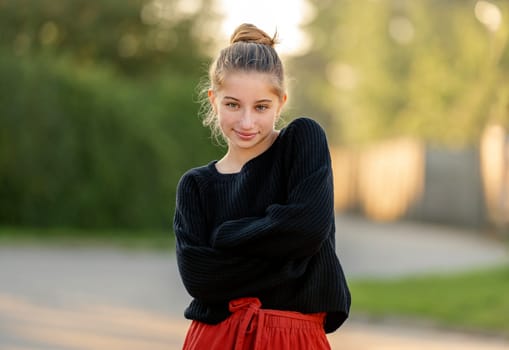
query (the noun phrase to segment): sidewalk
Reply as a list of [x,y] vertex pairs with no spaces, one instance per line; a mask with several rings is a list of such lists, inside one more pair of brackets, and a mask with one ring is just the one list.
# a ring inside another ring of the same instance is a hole
[[[29,247],[22,248],[0,247],[0,350],[138,350],[179,349],[188,325],[182,314],[189,299],[180,281],[173,255],[105,249],[65,249]],[[501,245],[472,233],[438,226],[405,223],[385,224],[381,225],[350,217],[339,217],[337,224],[337,246],[348,278],[375,276],[393,277],[419,273],[456,271],[509,262],[509,253]],[[354,316],[339,331],[329,336],[333,349],[349,350],[446,349],[498,350],[509,349],[509,342],[471,335],[451,333],[427,327],[411,327],[407,325],[364,323]]]
[[385,277],[389,278],[394,277],[430,273],[455,272],[509,263],[509,247],[485,236],[481,233],[471,230],[450,227],[441,225],[410,222],[399,222],[377,223],[360,218],[345,216],[339,216],[336,223],[337,241],[337,250],[348,277]]
[[373,324],[353,321],[345,324],[343,328],[329,337],[330,342],[333,350],[436,350],[505,350],[509,349],[509,340],[497,339],[496,338],[446,331],[427,327],[423,328],[400,324],[401,325]]

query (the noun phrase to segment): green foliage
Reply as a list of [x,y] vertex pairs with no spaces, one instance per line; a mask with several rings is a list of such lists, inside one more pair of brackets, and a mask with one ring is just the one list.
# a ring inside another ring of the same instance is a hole
[[0,92],[0,223],[10,225],[100,227],[146,227],[167,228],[171,226],[176,184],[185,169],[204,163],[217,155],[218,149],[211,145],[208,130],[202,127],[193,98],[197,81],[173,72],[161,75],[160,79],[141,84],[116,76],[106,69],[90,68],[78,68],[66,59],[46,56],[18,59],[4,52],[0,56],[0,73],[3,81]]
[[214,2],[198,1],[194,10],[179,0],[109,0],[101,1],[1,0],[0,5],[0,111],[0,223],[4,225],[98,228],[170,228],[177,181],[184,171],[217,157],[220,150],[212,145],[208,130],[202,127],[196,102],[196,86],[203,73],[209,47],[215,43],[205,33],[214,32],[217,18],[211,10]]
[[509,40],[509,6],[505,1],[478,2],[497,6],[502,17],[501,25],[493,32],[476,17],[477,1],[405,1],[397,0],[363,1],[342,0],[338,1],[312,1],[317,10],[317,17],[307,27],[314,40],[312,50],[303,57],[297,57],[292,63],[299,88],[296,92],[296,108],[323,119],[333,131],[337,141],[345,143],[358,143],[395,136],[416,136],[431,142],[458,145],[476,143],[483,126],[493,120],[509,124],[508,84],[509,78],[509,66],[507,45]]
[[186,12],[180,9],[178,0],[153,1],[143,0],[80,0],[64,1],[42,0],[2,0],[0,4],[0,46],[4,47],[18,56],[31,56],[39,52],[64,53],[77,65],[108,65],[112,68],[129,76],[138,77],[158,75],[162,67],[181,73],[194,73],[203,61],[203,54],[212,43],[207,36],[202,35],[204,28],[214,29],[216,17],[210,9],[214,3],[209,1],[203,1],[199,10]]
[[501,334],[509,337],[509,321],[507,314],[509,307],[509,300],[505,292],[509,289],[509,266],[458,274],[429,276],[416,278],[407,278],[395,280],[388,280],[354,281],[350,283],[351,291],[354,296],[353,307],[353,313],[361,313],[378,318],[391,318],[398,317],[431,320],[440,325],[469,330],[474,330]]

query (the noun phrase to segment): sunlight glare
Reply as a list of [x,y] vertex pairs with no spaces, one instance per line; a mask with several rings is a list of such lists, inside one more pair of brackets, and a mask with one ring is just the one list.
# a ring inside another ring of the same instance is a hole
[[313,7],[305,0],[290,0],[280,1],[260,0],[255,2],[243,0],[221,0],[221,6],[220,11],[225,17],[222,26],[222,31],[227,39],[238,25],[242,23],[252,23],[272,36],[277,31],[279,39],[279,43],[277,47],[278,51],[281,55],[297,55],[305,53],[309,49],[310,43],[310,39],[302,30],[300,26],[307,23],[313,19],[314,15]]
[[477,19],[486,26],[488,30],[494,32],[498,30],[501,24],[502,20],[502,16],[500,8],[496,5],[487,1],[480,0],[476,3],[474,11]]

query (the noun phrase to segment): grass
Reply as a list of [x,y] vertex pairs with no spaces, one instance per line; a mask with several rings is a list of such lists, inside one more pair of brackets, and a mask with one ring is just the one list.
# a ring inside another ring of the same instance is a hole
[[105,247],[125,249],[140,250],[164,251],[173,252],[175,243],[171,231],[153,230],[122,230],[118,229],[104,230],[93,230],[69,228],[31,228],[9,227],[0,227],[0,246],[4,245],[15,246],[40,246],[63,247]]
[[462,330],[478,332],[509,337],[509,266],[499,267],[452,275],[433,275],[415,278],[407,278],[395,280],[360,280],[350,282],[353,302],[352,307],[352,313],[375,319],[409,319],[427,321],[439,326]]

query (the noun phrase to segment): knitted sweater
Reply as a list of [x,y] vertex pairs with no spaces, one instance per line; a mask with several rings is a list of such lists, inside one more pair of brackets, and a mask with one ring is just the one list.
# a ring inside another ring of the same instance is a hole
[[333,202],[333,186],[330,156],[325,131],[312,119],[302,117],[293,121],[281,131],[274,143],[263,153],[248,161],[238,173],[224,174],[218,172],[213,161],[207,165],[187,171],[178,182],[174,225],[178,266],[183,284],[193,299],[185,312],[186,318],[216,325],[229,316],[228,301],[240,297],[256,297],[261,300],[263,308],[302,312],[306,313],[327,312],[324,328],[327,333],[334,332],[348,317],[351,299],[348,286],[335,250],[335,226]]

